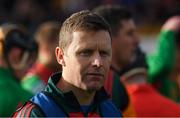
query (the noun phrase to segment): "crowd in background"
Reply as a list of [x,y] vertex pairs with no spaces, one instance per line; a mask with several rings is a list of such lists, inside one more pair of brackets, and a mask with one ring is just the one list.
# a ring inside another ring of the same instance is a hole
[[61,22],[72,13],[83,9],[90,9],[90,10],[95,7],[102,4],[120,4],[126,7],[133,12],[134,17],[136,22],[140,25],[145,25],[149,24],[158,25],[163,23],[167,18],[180,12],[180,4],[179,0],[125,0],[90,0],[92,1],[86,0],[34,0],[1,0],[0,3],[0,23],[11,22],[19,23],[25,25],[32,33],[42,21],[51,20],[56,20],[60,22]]

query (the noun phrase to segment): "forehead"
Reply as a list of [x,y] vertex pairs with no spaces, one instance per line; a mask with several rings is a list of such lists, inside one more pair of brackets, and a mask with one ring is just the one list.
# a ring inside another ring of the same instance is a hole
[[109,32],[104,30],[100,30],[98,31],[77,31],[72,33],[72,41],[70,45],[71,46],[75,47],[76,48],[82,48],[95,47],[99,46],[97,47],[107,48],[111,48],[111,38]]
[[136,26],[133,20],[134,19],[130,19],[126,20],[122,20],[120,26],[121,24],[121,30],[128,30],[132,29],[135,30],[136,28]]

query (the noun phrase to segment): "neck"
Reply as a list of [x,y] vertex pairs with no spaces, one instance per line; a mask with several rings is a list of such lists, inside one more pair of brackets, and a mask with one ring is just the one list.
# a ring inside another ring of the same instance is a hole
[[89,92],[76,87],[76,86],[73,85],[69,83],[65,80],[62,78],[61,78],[57,85],[58,88],[61,89],[62,92],[67,92],[72,91],[73,93],[76,97],[80,105],[88,105],[93,101],[95,94],[95,92]]

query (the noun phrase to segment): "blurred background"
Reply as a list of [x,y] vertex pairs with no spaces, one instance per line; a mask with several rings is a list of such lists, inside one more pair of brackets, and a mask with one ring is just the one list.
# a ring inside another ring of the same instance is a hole
[[61,22],[60,23],[64,21],[68,16],[74,12],[84,9],[90,9],[90,10],[95,7],[102,4],[119,4],[126,7],[133,12],[135,21],[136,21],[141,37],[142,40],[140,44],[144,51],[148,53],[151,53],[156,45],[156,43],[157,35],[159,31],[161,26],[165,21],[165,20],[171,16],[175,15],[180,14],[180,0],[0,0],[0,24],[2,24],[8,22],[21,24],[28,28],[29,32],[33,34],[38,25],[45,21],[49,20],[53,20]]

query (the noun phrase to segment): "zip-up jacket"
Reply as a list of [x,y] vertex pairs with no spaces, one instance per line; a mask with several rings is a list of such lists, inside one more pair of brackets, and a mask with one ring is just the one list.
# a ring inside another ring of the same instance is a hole
[[23,107],[19,109],[14,113],[13,117],[27,117],[25,118],[34,117],[121,117],[121,113],[109,99],[107,94],[103,88],[96,92],[96,94],[93,101],[88,107],[85,111],[81,108],[84,107],[80,105],[77,100],[72,91],[64,93],[59,89],[56,86],[56,85],[61,77],[61,73],[57,73],[57,74],[52,75],[49,80],[48,84],[45,89],[45,91],[41,92],[36,95],[28,102]]

